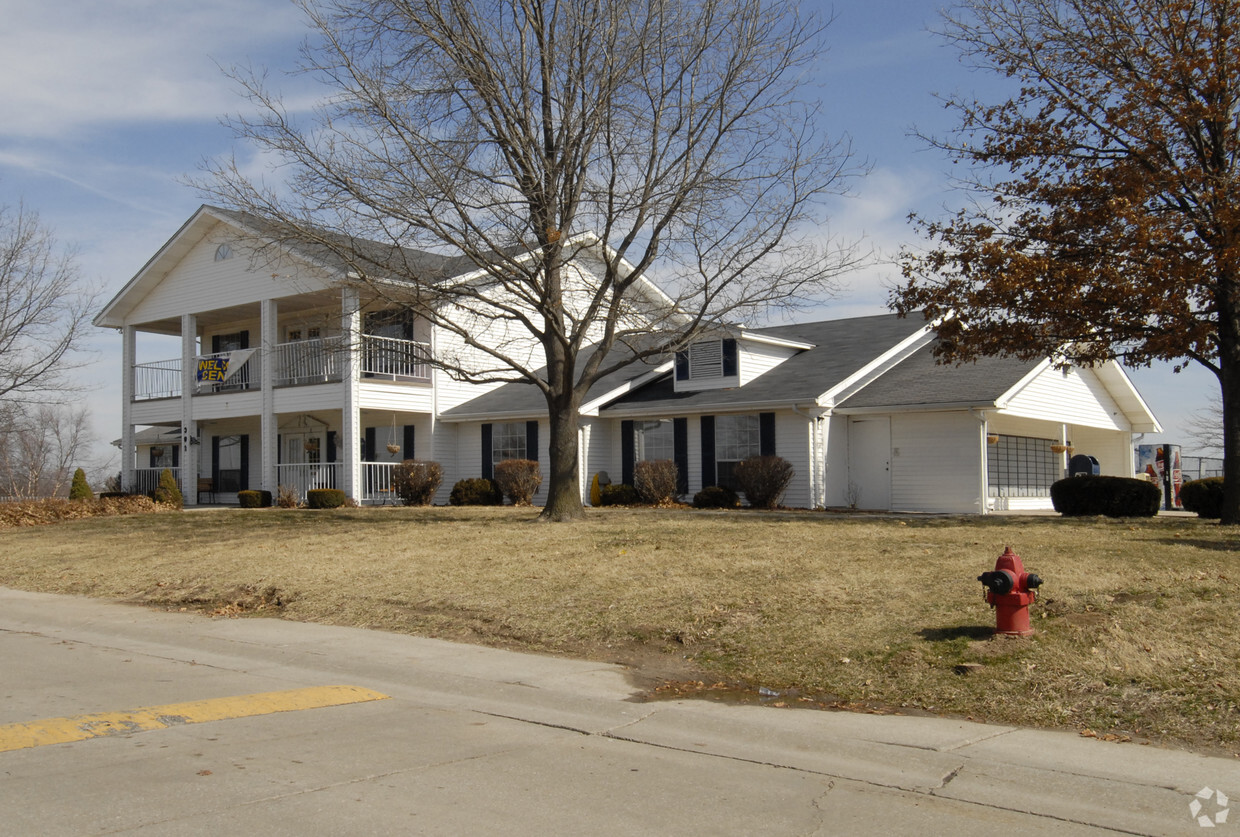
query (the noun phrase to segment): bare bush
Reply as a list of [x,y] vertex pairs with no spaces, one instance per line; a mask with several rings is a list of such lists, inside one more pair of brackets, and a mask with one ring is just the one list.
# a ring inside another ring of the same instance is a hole
[[542,483],[542,479],[538,463],[532,460],[514,459],[497,463],[494,470],[495,479],[504,495],[515,505],[531,505],[533,497]]
[[409,459],[400,463],[393,468],[391,483],[393,490],[406,506],[425,506],[431,503],[442,482],[443,474],[442,466],[438,462]]
[[734,475],[739,488],[745,495],[751,507],[768,509],[777,507],[795,472],[789,461],[777,456],[757,456],[747,458],[736,465]]
[[678,470],[673,460],[650,460],[637,462],[634,471],[634,486],[643,502],[653,505],[668,505],[674,502],[678,493]]

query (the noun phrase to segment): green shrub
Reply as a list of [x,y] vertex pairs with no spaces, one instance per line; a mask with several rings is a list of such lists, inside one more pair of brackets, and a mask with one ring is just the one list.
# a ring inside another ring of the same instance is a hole
[[634,488],[642,501],[652,505],[670,505],[675,499],[678,492],[678,473],[675,463],[671,460],[644,460],[636,463],[634,471]]
[[629,506],[641,504],[641,498],[635,487],[627,484],[614,484],[605,486],[600,489],[600,506]]
[[239,507],[244,508],[269,508],[272,504],[272,492],[264,490],[243,490],[238,492],[238,497]]
[[530,505],[534,496],[542,482],[538,463],[534,460],[518,459],[501,461],[495,465],[495,481],[503,494],[515,505]]
[[734,475],[740,490],[744,493],[749,504],[754,508],[771,509],[776,507],[782,498],[795,473],[791,464],[780,456],[754,456],[737,463],[734,470]]
[[503,494],[494,480],[483,478],[471,478],[458,481],[454,486],[450,494],[449,503],[455,506],[486,505],[500,505],[503,501]]
[[74,472],[70,489],[69,496],[70,500],[87,500],[94,499],[95,496],[87,481],[86,476],[83,469],[79,467]]
[[740,507],[739,499],[736,493],[730,489],[722,486],[710,486],[704,488],[693,497],[693,507],[698,508],[725,508],[730,509]]
[[1157,514],[1162,496],[1158,486],[1146,480],[1111,476],[1075,476],[1059,480],[1051,485],[1051,498],[1055,510],[1066,516],[1150,517]]
[[176,480],[170,469],[166,468],[161,472],[158,484],[152,499],[157,503],[183,509],[183,497]]
[[1224,480],[1221,476],[1187,481],[1182,485],[1180,495],[1181,502],[1185,510],[1196,513],[1200,518],[1216,519],[1221,518],[1224,486]]
[[393,491],[406,506],[425,506],[431,503],[442,482],[443,470],[438,462],[409,459],[400,463],[393,468],[391,483]]
[[346,496],[344,490],[322,488],[322,489],[309,489],[306,494],[306,506],[311,509],[335,509],[346,505]]

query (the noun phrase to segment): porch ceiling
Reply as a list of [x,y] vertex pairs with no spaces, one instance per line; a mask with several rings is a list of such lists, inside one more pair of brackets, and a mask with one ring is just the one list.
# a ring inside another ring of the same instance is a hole
[[[281,298],[276,300],[278,317],[295,316],[307,312],[340,309],[340,296],[338,292],[325,291]],[[249,302],[207,311],[195,312],[200,330],[212,331],[230,323],[259,318],[260,302]],[[181,320],[178,316],[134,324],[139,331],[173,336],[181,335]]]

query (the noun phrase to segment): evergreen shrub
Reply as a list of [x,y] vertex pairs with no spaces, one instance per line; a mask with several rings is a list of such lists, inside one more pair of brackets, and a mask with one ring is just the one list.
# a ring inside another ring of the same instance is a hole
[[503,501],[503,495],[495,481],[484,478],[467,478],[459,481],[455,484],[450,494],[449,503],[455,506],[486,505],[501,505]]
[[70,489],[69,498],[72,500],[90,500],[96,498],[88,483],[83,469],[79,467],[74,472]]
[[264,490],[243,490],[238,492],[238,499],[239,507],[244,508],[269,508],[272,504],[272,492]]
[[730,489],[722,486],[707,486],[693,496],[693,507],[702,509],[716,508],[733,509],[739,507],[740,503],[737,494]]
[[637,490],[634,486],[626,484],[611,484],[603,487],[600,491],[600,506],[629,506],[641,504],[642,500]]
[[1073,476],[1054,482],[1050,488],[1052,502],[1055,510],[1066,516],[1150,517],[1157,514],[1161,498],[1160,488],[1147,480],[1112,476]]
[[311,509],[333,509],[342,507],[346,505],[346,496],[344,490],[322,488],[322,489],[309,489],[306,494],[306,506]]
[[1219,519],[1222,515],[1224,480],[1221,476],[1187,481],[1182,485],[1180,495],[1181,502],[1185,510],[1196,513],[1200,518]]
[[159,504],[171,506],[179,509],[183,507],[183,497],[176,480],[170,469],[166,468],[161,471],[158,485],[154,492],[152,499]]

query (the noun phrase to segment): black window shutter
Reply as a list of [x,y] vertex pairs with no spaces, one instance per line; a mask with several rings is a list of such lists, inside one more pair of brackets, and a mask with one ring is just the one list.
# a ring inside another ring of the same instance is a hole
[[722,373],[724,377],[733,377],[738,375],[738,356],[737,341],[734,339],[724,339],[722,342]]
[[154,452],[154,447],[148,448],[149,458],[149,467],[154,468],[158,467],[158,460]]
[[493,426],[489,423],[484,423],[481,427],[482,451],[481,449],[482,469],[482,477],[488,479],[492,479],[494,475],[492,457],[492,434]]
[[688,380],[689,376],[689,364],[688,349],[676,352],[675,361],[675,376],[676,380]]
[[538,421],[532,420],[526,422],[526,458],[535,461],[539,460],[538,451]]
[[622,484],[633,485],[635,466],[635,430],[634,421],[624,419],[621,423],[622,443]]
[[678,493],[682,495],[688,494],[688,445],[687,418],[682,418],[673,419],[673,431],[674,461],[677,469]]
[[365,461],[373,462],[377,461],[376,456],[377,447],[376,438],[376,427],[367,427],[365,430],[365,449],[364,453]]
[[240,435],[240,471],[239,490],[248,490],[249,486],[249,435]]
[[212,354],[220,353],[220,339],[221,335],[217,334],[212,336]]
[[702,484],[703,488],[715,485],[717,480],[716,473],[715,428],[714,416],[705,415],[700,418],[702,463]]
[[403,428],[403,459],[415,459],[415,425],[405,425]]
[[248,330],[239,331],[239,337],[240,349],[249,349],[249,334]]
[[212,474],[213,484],[218,492],[220,487],[219,472],[219,436],[211,436],[212,467]]
[[326,449],[326,462],[335,462],[337,457],[337,431],[329,431],[327,432]]
[[283,447],[282,444],[282,435],[278,434],[277,437],[277,465],[282,464]]
[[172,467],[179,467],[180,463],[180,441],[176,444],[171,446],[172,456]]
[[760,455],[765,456],[772,456],[776,455],[775,423],[775,413],[759,413]]

